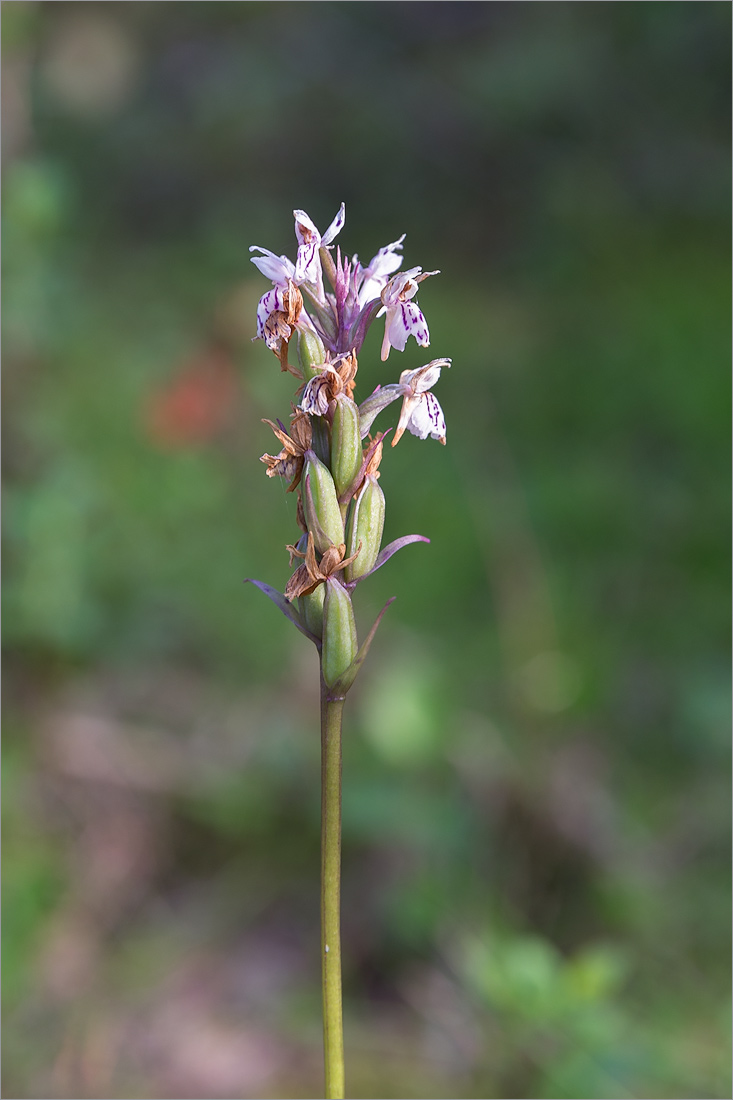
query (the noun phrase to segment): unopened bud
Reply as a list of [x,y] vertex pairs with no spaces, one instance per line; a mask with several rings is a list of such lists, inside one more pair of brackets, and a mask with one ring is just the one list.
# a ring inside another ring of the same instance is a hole
[[361,490],[353,503],[349,526],[347,544],[349,557],[356,553],[361,542],[361,549],[354,561],[347,565],[344,572],[346,580],[350,582],[362,577],[373,568],[380,550],[383,532],[385,515],[385,495],[374,476],[367,476]]
[[297,351],[299,362],[304,374],[305,380],[308,381],[318,373],[314,368],[321,367],[325,361],[326,357],[324,346],[316,332],[304,325],[298,325],[297,330]]
[[303,501],[305,517],[308,529],[312,533],[316,547],[322,555],[330,546],[344,543],[344,526],[333,477],[323,462],[319,460],[313,451],[308,451],[306,458]]
[[359,411],[354,401],[343,393],[336,398],[333,420],[331,440],[331,468],[338,496],[341,496],[349,487],[361,469],[362,459],[362,450],[359,426]]
[[334,577],[329,577],[324,586],[326,590],[324,601],[323,618],[323,642],[321,654],[321,664],[324,681],[331,688],[351,665],[357,655],[358,647],[355,620],[350,596],[341,583]]

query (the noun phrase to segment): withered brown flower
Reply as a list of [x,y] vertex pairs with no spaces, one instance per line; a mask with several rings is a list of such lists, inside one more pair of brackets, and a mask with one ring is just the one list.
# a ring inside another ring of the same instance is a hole
[[302,412],[295,412],[291,420],[290,435],[269,419],[264,419],[263,422],[269,425],[278,439],[284,447],[276,457],[266,453],[259,459],[268,466],[266,473],[268,477],[280,476],[291,480],[287,491],[292,492],[299,484],[303,469],[305,453],[310,449],[312,441],[312,431],[310,417]]
[[288,544],[291,566],[296,557],[304,559],[303,563],[294,572],[287,583],[284,594],[286,599],[291,602],[295,598],[312,592],[330,576],[342,570],[356,559],[361,549],[361,542],[356,553],[348,558],[344,558],[346,547],[343,543],[337,546],[332,544],[321,557],[320,564],[317,560],[313,535],[309,532],[305,554],[294,546]]
[[271,312],[264,324],[264,336],[266,344],[279,358],[282,372],[288,371],[298,378],[303,378],[302,372],[288,363],[288,346],[293,333],[293,329],[298,323],[303,307],[303,300],[301,292],[292,280],[288,280],[288,286],[282,295],[284,309]]
[[319,369],[319,373],[305,385],[300,404],[303,410],[314,415],[324,416],[328,410],[329,405],[339,394],[344,393],[351,398],[355,388],[355,379],[358,367],[355,351],[351,350],[332,362],[328,362]]

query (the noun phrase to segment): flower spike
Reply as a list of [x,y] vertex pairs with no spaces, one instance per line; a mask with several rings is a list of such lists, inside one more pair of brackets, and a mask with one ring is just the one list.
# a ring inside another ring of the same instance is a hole
[[[257,304],[257,335],[300,382],[288,428],[279,419],[267,420],[282,448],[278,454],[261,456],[269,477],[282,476],[297,499],[295,544],[287,546],[291,572],[283,594],[263,582],[252,581],[304,635],[314,642],[319,653],[320,675],[322,767],[321,954],[324,1016],[325,1096],[344,1097],[340,934],[341,782],[341,720],[344,699],[361,667],[390,599],[359,648],[353,602],[353,590],[404,546],[430,540],[418,534],[405,535],[382,547],[387,503],[379,475],[384,440],[391,430],[371,436],[373,424],[392,402],[402,402],[393,446],[407,431],[423,439],[431,436],[445,444],[446,430],[442,409],[432,391],[451,359],[441,358],[400,374],[399,382],[380,384],[359,404],[355,394],[357,362],[374,319],[386,318],[380,356],[384,362],[393,348],[403,352],[411,335],[420,348],[430,345],[428,325],[415,299],[421,282],[438,272],[415,267],[402,271],[404,234],[383,247],[364,265],[333,243],[345,225],[345,208],[343,204],[323,234],[304,210],[293,210],[297,251],[293,259],[254,245],[252,263],[273,283]],[[297,352],[298,368],[288,363],[288,351]]]

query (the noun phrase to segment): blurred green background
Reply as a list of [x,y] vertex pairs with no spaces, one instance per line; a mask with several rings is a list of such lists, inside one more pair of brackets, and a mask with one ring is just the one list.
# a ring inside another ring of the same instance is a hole
[[16,1097],[319,1097],[321,1077],[318,899],[319,754],[316,653],[243,577],[285,586],[295,507],[257,460],[274,442],[261,417],[286,417],[293,385],[254,334],[256,301],[269,285],[249,263],[250,243],[295,256],[292,208],[303,207],[323,230],[345,200],[348,220],[338,243],[365,259],[406,231],[405,266],[442,269],[419,293],[433,341],[379,363],[380,333],[371,332],[361,357],[358,396],[437,355],[454,358],[437,389],[448,422],[448,447],[407,437],[382,462],[389,539],[419,530],[433,543],[406,548],[357,593],[362,633],[387,597],[397,595],[345,713],[343,922],[348,1093],[353,1097],[730,1097],[729,1048],[729,461],[729,5],[721,3],[11,3],[3,4],[5,569],[4,1095]]

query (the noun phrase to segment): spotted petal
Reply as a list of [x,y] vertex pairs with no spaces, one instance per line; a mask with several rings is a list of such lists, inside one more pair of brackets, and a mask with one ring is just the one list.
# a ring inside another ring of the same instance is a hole
[[257,334],[256,338],[269,340],[265,327],[267,321],[270,315],[275,311],[280,311],[284,310],[284,300],[283,296],[288,287],[275,286],[260,298],[257,308]]
[[424,440],[429,435],[445,444],[446,436],[446,426],[442,409],[436,397],[431,392],[419,393],[413,400],[405,427],[414,435]]
[[411,301],[403,301],[394,306],[388,306],[386,311],[385,332],[381,352],[381,360],[386,362],[391,346],[401,352],[405,349],[408,337],[412,334],[420,346],[426,347],[430,344],[427,322],[417,304]]

